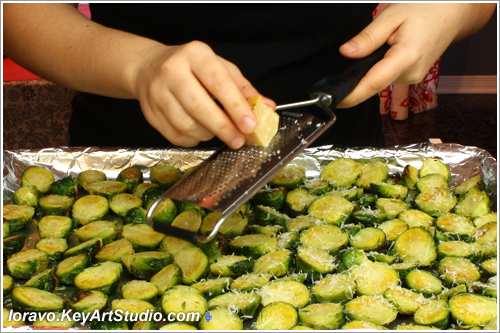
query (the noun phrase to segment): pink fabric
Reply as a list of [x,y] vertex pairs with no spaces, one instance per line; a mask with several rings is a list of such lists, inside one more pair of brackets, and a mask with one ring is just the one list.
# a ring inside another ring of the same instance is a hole
[[[408,118],[409,114],[415,114],[436,108],[438,99],[437,90],[439,78],[440,60],[439,58],[429,71],[424,80],[417,84],[408,85],[400,84],[391,85],[383,90],[379,93],[381,103],[380,106],[380,112],[384,115],[390,114],[391,118],[397,120],[404,120]],[[374,19],[380,11],[386,6],[379,6],[373,13]]]

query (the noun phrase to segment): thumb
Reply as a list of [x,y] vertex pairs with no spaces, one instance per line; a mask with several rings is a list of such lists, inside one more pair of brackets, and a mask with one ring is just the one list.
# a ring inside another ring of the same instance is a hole
[[342,55],[348,58],[362,58],[370,54],[387,42],[389,38],[400,25],[402,21],[388,17],[382,12],[379,16],[366,27],[357,35],[341,46],[339,50]]

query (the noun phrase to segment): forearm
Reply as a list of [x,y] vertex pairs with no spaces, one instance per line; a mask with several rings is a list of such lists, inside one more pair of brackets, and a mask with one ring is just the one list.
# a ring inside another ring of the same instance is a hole
[[4,4],[4,52],[16,62],[29,70],[46,79],[76,90],[94,93],[119,98],[137,98],[134,83],[139,64],[146,51],[161,47],[159,43],[145,38],[112,29],[107,28],[89,20],[70,4],[22,4]]

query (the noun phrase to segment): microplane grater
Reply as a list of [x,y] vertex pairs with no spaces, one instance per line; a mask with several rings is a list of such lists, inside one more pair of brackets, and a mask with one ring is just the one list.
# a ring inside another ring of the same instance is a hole
[[[336,106],[349,94],[372,65],[383,57],[387,48],[383,47],[366,58],[356,60],[344,74],[326,78],[311,87],[313,91],[309,93],[311,100],[278,106],[276,111],[280,113],[280,121],[278,131],[271,141],[266,147],[254,146],[245,146],[236,150],[224,146],[213,153],[209,158],[183,177],[151,204],[147,216],[147,223],[157,231],[197,243],[203,243],[208,242],[214,238],[223,222],[245,203],[279,171],[323,133],[336,121],[336,114],[330,109],[331,105]],[[209,234],[203,235],[161,223],[154,223],[152,219],[153,213],[158,204],[167,198],[198,205],[204,208],[222,213],[220,219]],[[286,110],[315,104],[323,109],[329,117],[325,122],[312,115],[301,111],[291,112]]]

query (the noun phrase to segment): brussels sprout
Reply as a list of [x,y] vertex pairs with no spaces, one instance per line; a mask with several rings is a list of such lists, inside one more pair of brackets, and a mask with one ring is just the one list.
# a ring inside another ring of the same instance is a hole
[[39,201],[39,205],[41,212],[47,215],[59,215],[63,214],[71,209],[74,203],[74,198],[72,197],[54,194],[53,194],[42,197]]
[[325,224],[325,222],[320,219],[316,217],[310,216],[300,216],[290,220],[286,223],[286,227],[287,231],[292,232],[292,231],[299,232],[299,233],[311,227],[316,225]]
[[344,317],[342,304],[332,303],[321,303],[319,304],[312,304],[300,309],[299,314],[300,321],[303,325],[311,327],[317,330],[332,330],[340,328],[345,322]]
[[284,275],[288,272],[291,262],[292,252],[289,250],[280,250],[271,252],[257,259],[253,267],[253,273],[269,273],[276,277],[280,277]]
[[[484,245],[492,245],[496,250],[497,244],[497,223],[495,222],[490,222],[477,229],[473,237],[474,240],[478,243]],[[495,249],[495,253],[496,255],[496,251]]]
[[296,258],[296,268],[300,271],[306,273],[310,273],[311,277],[314,278],[318,277],[323,274],[333,273],[337,266],[335,258],[327,252],[319,248],[308,246],[302,246],[297,249]]
[[399,185],[384,183],[386,182],[370,182],[369,186],[371,193],[383,198],[387,198],[398,199],[402,200],[405,199],[408,193],[408,187]]
[[311,288],[311,292],[315,299],[320,303],[342,303],[353,298],[356,291],[356,283],[354,277],[347,271],[342,272],[342,273],[330,275],[314,283],[314,284]]
[[311,216],[319,218],[329,224],[341,225],[345,221],[350,217],[353,211],[355,206],[349,201],[341,197],[337,196],[327,196],[320,197],[313,201],[309,207],[308,212]]
[[355,280],[357,286],[356,291],[358,295],[383,295],[387,289],[399,285],[399,274],[387,264],[378,262],[372,262],[366,259],[362,264],[355,266],[350,269],[351,274]]
[[407,224],[403,220],[398,218],[399,219],[393,219],[382,223],[377,227],[382,230],[383,230],[386,235],[386,237],[387,241],[391,242],[397,239],[398,236],[404,232],[409,228]]
[[357,211],[365,209],[371,209],[375,207],[376,202],[379,198],[375,195],[372,195],[367,193],[363,195],[360,199],[353,202]]
[[300,240],[300,238],[299,233],[295,231],[290,231],[292,232],[287,232],[280,234],[277,238],[278,245],[277,250],[295,250],[299,244]]
[[146,301],[137,299],[116,299],[111,302],[111,307],[112,311],[116,311],[121,310],[123,314],[129,312],[131,318],[138,318],[140,314],[145,313],[149,314],[155,312],[155,307],[150,303]]
[[81,290],[95,290],[103,292],[105,294],[112,294],[116,289],[120,281],[123,269],[121,264],[109,261],[106,261],[85,269],[74,277],[74,283],[77,288]]
[[129,327],[127,323],[122,321],[112,321],[102,320],[100,321],[93,321],[91,324],[91,329],[94,330],[117,330],[121,331],[125,330],[129,330]]
[[286,215],[281,213],[273,208],[260,205],[255,206],[255,214],[256,220],[259,224],[264,226],[267,225],[279,225],[284,226],[289,219]]
[[468,292],[468,289],[466,285],[464,284],[462,284],[455,287],[448,289],[443,290],[440,294],[437,295],[437,299],[441,300],[445,300],[447,301],[452,297],[457,294],[461,293]]
[[198,232],[201,226],[202,221],[202,217],[200,211],[196,209],[191,209],[186,211],[182,212],[176,216],[171,224],[174,228],[175,227],[193,232]]
[[375,252],[371,252],[367,253],[368,260],[369,259],[374,262],[380,262],[385,263],[390,265],[394,263],[395,262],[397,258],[394,256],[389,255],[381,253]]
[[433,189],[420,193],[415,199],[415,203],[418,208],[425,213],[434,217],[437,217],[449,212],[454,208],[457,203],[457,199],[454,195],[452,191],[447,188],[433,188]]
[[358,205],[357,207],[357,202],[361,200],[363,198],[364,190],[363,188],[353,188],[349,189],[334,191],[326,193],[325,196],[339,196],[349,201],[354,203],[356,205],[356,209],[359,209]]
[[480,266],[482,270],[482,276],[488,278],[497,275],[497,258],[495,257],[496,258],[491,258],[482,262]]
[[253,197],[253,202],[257,205],[261,205],[274,208],[274,209],[278,210],[282,209],[285,201],[286,191],[286,187],[279,187],[275,188],[264,188],[258,191]]
[[194,209],[199,211],[203,219],[206,216],[207,212],[208,211],[204,208],[196,204],[188,202],[178,201],[175,203],[178,213],[181,213],[185,211]]
[[127,192],[128,188],[127,184],[119,181],[113,180],[105,180],[103,181],[98,181],[94,182],[87,186],[86,190],[88,191],[90,195],[99,195],[104,197],[110,200],[113,196],[118,194]]
[[306,180],[306,181],[303,187],[307,189],[310,192],[315,195],[320,196],[331,191],[333,188],[332,184],[329,181],[325,179],[319,178],[314,178],[316,179]]
[[185,322],[189,324],[194,324],[200,320],[208,309],[207,302],[201,293],[196,289],[188,286],[178,285],[166,291],[162,296],[161,305],[163,312],[167,315],[174,312],[176,315],[181,312],[184,313],[199,313],[198,319],[197,316],[186,316]]
[[416,186],[419,192],[423,192],[434,188],[446,188],[450,187],[448,182],[444,176],[440,174],[429,174],[420,178],[416,184]]
[[30,278],[30,277],[43,271],[48,267],[49,259],[47,253],[40,250],[35,249],[32,249],[20,252],[19,252],[12,255],[7,261],[7,268],[11,274],[14,278],[26,280]]
[[444,176],[447,181],[451,181],[451,174],[449,169],[447,165],[445,164],[440,160],[436,158],[434,158],[426,157],[423,161],[421,167],[419,171],[419,177],[423,177],[429,174],[440,174]]
[[384,292],[384,297],[393,303],[399,313],[405,315],[413,315],[421,306],[427,302],[427,299],[423,296],[415,292],[408,289],[397,286],[389,288]]
[[308,208],[312,202],[318,197],[311,193],[305,188],[297,188],[287,193],[285,201],[285,205],[288,213],[289,213],[293,216],[303,215],[307,213]]
[[228,291],[229,291],[231,285],[234,280],[230,277],[218,277],[220,278],[209,279],[192,284],[191,286],[199,291],[208,299],[218,296]]
[[357,223],[361,223],[366,226],[372,226],[377,225],[387,220],[387,216],[386,213],[379,210],[373,210],[369,209],[371,210],[360,210],[353,212],[352,217],[353,222]]
[[474,219],[473,222],[477,229],[478,228],[479,228],[486,224],[490,222],[497,222],[498,218],[497,216],[497,212],[491,212],[493,213],[488,213]]
[[3,219],[9,223],[9,228],[11,232],[19,230],[25,228],[31,221],[34,215],[35,211],[33,207],[25,205],[4,205],[2,211],[3,209]]
[[41,250],[45,252],[49,255],[49,259],[54,260],[59,260],[63,258],[63,254],[68,248],[67,240],[64,238],[42,238],[36,243],[35,248]]
[[345,313],[349,319],[354,320],[367,321],[379,325],[386,325],[392,322],[396,319],[398,312],[392,303],[381,296],[360,296],[348,302],[345,306]]
[[352,320],[347,323],[340,328],[340,329],[345,330],[389,330],[386,327],[379,325],[366,321]]
[[455,188],[454,193],[459,196],[465,193],[471,189],[472,188],[476,187],[481,184],[484,184],[483,180],[481,175],[477,175],[467,179],[461,183]]
[[128,211],[123,220],[123,224],[146,224],[146,222],[147,210],[141,207],[136,207],[138,208],[133,208]]
[[63,216],[59,216],[47,215],[41,218],[37,226],[39,234],[41,238],[67,238],[71,234],[73,227],[73,222],[70,217]]
[[497,317],[495,317],[483,327],[483,330],[487,330],[498,331],[498,321]]
[[468,218],[452,213],[447,213],[442,215],[436,219],[436,227],[441,231],[447,233],[455,234],[459,239],[469,241],[474,234],[476,229],[474,225]]
[[439,261],[438,270],[442,280],[449,286],[456,284],[460,284],[477,281],[480,279],[481,275],[479,270],[476,265],[469,260],[464,258],[454,257],[446,257]]
[[384,213],[387,217],[388,220],[393,219],[397,217],[400,213],[408,209],[409,208],[409,204],[408,203],[398,199],[378,198],[375,204],[375,207]]
[[217,259],[222,256],[226,254],[227,250],[228,243],[226,237],[221,234],[217,234],[211,241],[204,243],[197,244],[199,248],[201,248],[208,258],[210,263],[212,263]]
[[3,222],[3,226],[2,230],[3,234],[3,239],[10,237],[11,233],[10,226],[7,220],[4,219]]
[[154,250],[158,247],[165,235],[161,233],[154,231],[149,225],[145,224],[139,224],[133,225],[129,224],[123,226],[122,231],[122,237],[127,239],[132,245],[135,251],[150,251]]
[[25,186],[21,187],[14,193],[13,197],[13,201],[15,205],[22,205],[34,207],[38,207],[38,203],[41,196],[41,194],[37,187],[32,185],[33,186]]
[[95,259],[100,262],[107,261],[111,261],[121,263],[121,258],[128,255],[134,254],[134,250],[132,245],[127,239],[123,238],[122,239],[112,242],[106,245],[95,255]]
[[472,219],[474,219],[483,215],[491,212],[491,202],[489,197],[487,193],[477,188],[473,188],[468,191],[459,197],[458,201],[456,204],[454,212]]
[[361,172],[355,182],[356,186],[363,188],[370,188],[370,184],[373,182],[385,182],[388,177],[388,170],[389,172],[388,166],[384,163],[378,161],[374,163],[370,163],[363,165]]
[[50,171],[43,168],[39,166],[29,166],[23,173],[21,177],[21,186],[33,186],[37,187],[39,191],[43,194],[49,191],[51,184],[55,182],[54,175]]
[[341,230],[340,228],[334,225],[320,225],[318,226],[314,226],[302,232],[300,236],[300,241],[303,245],[316,247],[325,250],[331,254],[335,254],[341,248],[347,244],[349,240],[349,235]]
[[452,316],[456,321],[466,325],[474,325],[483,326],[487,324],[492,320],[497,317],[497,302],[491,298],[479,295],[468,293],[461,293],[452,297],[449,301],[449,308]]
[[252,234],[261,234],[271,236],[277,236],[283,229],[283,227],[279,225],[268,225],[264,226],[260,225],[247,225],[246,230],[247,233]]
[[53,183],[50,187],[50,193],[60,195],[64,196],[75,197],[78,195],[78,181],[70,176],[67,176]]
[[254,293],[239,293],[229,292],[224,294],[220,295],[209,300],[208,305],[208,310],[210,311],[214,309],[221,308],[228,308],[235,311],[239,314],[252,317],[261,303],[261,298],[258,294]]
[[422,266],[429,266],[437,258],[436,245],[431,235],[425,230],[421,228],[411,228],[399,235],[394,244],[394,248],[399,258],[404,262],[415,262]]
[[386,236],[383,230],[376,228],[370,227],[372,228],[365,228],[360,231],[350,238],[349,243],[352,247],[359,249],[366,250],[376,250],[381,248],[386,245]]
[[267,273],[250,273],[241,276],[235,279],[231,284],[230,289],[236,292],[249,292],[260,288],[271,280],[272,275]]
[[78,238],[80,242],[85,242],[97,238],[101,239],[103,244],[108,244],[112,242],[116,239],[118,232],[116,222],[104,221],[97,221],[91,222],[83,226],[77,230],[75,234]]
[[288,330],[297,324],[298,320],[298,316],[297,311],[293,306],[287,303],[283,302],[277,302],[270,304],[266,305],[260,312],[256,321],[256,330]]
[[177,264],[173,263],[164,267],[157,273],[151,277],[150,282],[155,284],[158,288],[160,294],[164,293],[165,291],[182,282],[182,272],[180,268]]
[[123,182],[127,184],[128,190],[130,193],[134,191],[136,187],[144,181],[144,177],[142,172],[139,168],[132,166],[124,169],[119,173],[116,179],[118,181]]
[[78,175],[77,179],[78,183],[81,187],[87,191],[88,191],[88,186],[93,183],[99,181],[104,181],[108,178],[107,177],[105,173],[99,170],[84,170]]
[[404,183],[410,190],[416,188],[416,183],[418,182],[419,176],[418,177],[419,170],[414,167],[408,164],[404,167],[402,175],[402,179]]
[[340,262],[344,265],[346,269],[348,269],[354,266],[362,264],[362,263],[367,261],[366,253],[362,250],[353,248],[349,248],[349,249],[341,251],[339,254]]
[[84,290],[78,292],[69,298],[68,304],[71,309],[76,312],[81,313],[92,313],[97,310],[100,311],[107,307],[108,303],[108,296],[100,291],[92,290]]
[[479,282],[473,282],[468,284],[469,291],[472,292],[493,298],[493,299],[497,299],[497,288],[492,286],[491,285]]
[[409,228],[415,228],[420,227],[430,231],[434,228],[434,218],[431,216],[421,211],[414,209],[409,209],[402,212],[398,215],[398,219],[402,220],[407,224]]
[[163,251],[170,253],[174,255],[181,250],[187,247],[192,247],[193,243],[183,239],[174,237],[172,236],[166,235],[161,242],[160,246],[160,250]]
[[86,195],[76,200],[72,208],[72,217],[77,220],[83,225],[93,221],[97,221],[102,219],[109,211],[109,204],[108,200],[104,197],[99,195]]
[[243,255],[248,257],[257,258],[267,253],[277,250],[277,242],[276,238],[270,236],[258,234],[251,234],[238,237],[229,242],[229,246],[235,253]]
[[[170,225],[175,221],[177,225],[180,222],[175,220],[178,211],[172,200],[168,198],[166,198],[157,205],[153,213],[152,217],[152,221],[155,222],[164,223]],[[196,213],[192,213],[190,214],[196,216]],[[182,217],[182,213],[178,215]],[[185,217],[181,218],[185,220]],[[197,217],[194,218],[198,219]],[[195,222],[198,223],[198,221]],[[201,220],[200,223],[201,225]]]
[[56,311],[54,312],[62,311],[64,307],[64,300],[55,294],[50,292],[34,288],[26,287],[15,287],[12,292],[12,302],[14,309],[21,311],[30,311],[45,312]]
[[243,330],[243,322],[238,315],[234,313],[230,310],[226,308],[221,308],[210,311],[210,317],[202,316],[199,326],[201,330]]
[[[14,311],[15,310],[9,310],[5,308],[3,308],[3,327],[19,326],[23,326],[26,324],[25,323],[22,319],[22,314]],[[20,315],[20,320],[16,320],[13,318],[17,318],[17,315]],[[10,320],[8,319],[11,318]]]
[[210,264],[210,269],[211,273],[215,276],[232,277],[238,276],[252,271],[254,263],[254,261],[252,258],[248,258],[244,256],[234,255],[226,255],[218,258],[215,263]]
[[164,165],[157,165],[152,167],[150,171],[150,179],[151,183],[157,184],[164,190],[166,190],[172,186],[176,182],[180,179],[181,175],[180,170],[175,167],[171,165],[166,164]]
[[444,300],[431,300],[420,307],[414,314],[414,320],[416,324],[436,327],[436,328],[440,329],[444,329],[448,325],[450,312],[448,306],[448,302]]
[[14,281],[12,277],[8,275],[3,275],[3,296],[5,297],[11,292],[14,287]]
[[447,242],[443,242],[439,243],[437,248],[438,256],[441,260],[444,257],[463,257],[468,259],[474,262],[477,262],[481,260],[483,256],[483,250],[481,245],[474,243],[467,243],[463,241],[451,241]]
[[143,208],[149,210],[150,207],[154,201],[164,193],[164,190],[158,186],[154,187],[150,187],[144,190],[143,194],[142,195]]
[[349,187],[353,185],[360,174],[363,167],[364,166],[360,163],[351,159],[345,158],[340,158],[336,160],[331,162],[323,168],[320,174],[320,178],[328,181],[335,188],[345,188]]
[[[248,223],[248,217],[240,212],[234,213],[225,220],[220,227],[218,232],[228,238],[233,238],[239,236],[243,234]],[[220,219],[222,215],[220,212],[215,212],[215,211],[206,215],[203,219],[199,232],[203,234],[207,234],[212,231],[215,226]]]
[[103,244],[101,239],[99,238],[94,238],[69,249],[65,252],[64,253],[64,257],[66,258],[77,255],[77,254],[84,253],[88,254],[93,258],[102,248]]
[[283,280],[279,281],[272,281],[263,286],[257,292],[261,297],[261,304],[264,306],[276,302],[285,302],[290,304],[297,308],[305,306],[310,303],[310,291],[303,283],[291,280]]
[[25,244],[26,236],[22,235],[16,235],[18,236],[14,236],[3,239],[3,252],[4,260],[8,258],[11,255],[17,253],[22,250]]
[[209,262],[208,258],[202,250],[197,247],[193,246],[191,247],[187,247],[174,254],[174,260],[180,268],[182,272],[182,283],[188,285],[193,283],[199,281],[207,276],[209,271]]
[[284,187],[290,190],[292,190],[304,184],[306,177],[305,173],[307,173],[305,169],[301,167],[291,166],[286,166],[273,176],[268,183],[271,187]]
[[120,193],[113,196],[109,201],[109,205],[111,210],[116,214],[123,217],[127,215],[128,211],[134,208],[138,208],[142,207],[142,200],[134,195],[127,193]]
[[39,317],[36,318],[39,318],[32,322],[32,325],[36,327],[37,326],[42,327],[45,329],[49,328],[47,327],[62,328],[71,328],[75,326],[77,324],[75,320],[73,320],[71,316],[66,316],[61,312],[56,312],[53,317],[50,318],[51,320],[48,319],[48,317],[44,317],[43,319]]
[[164,267],[172,263],[173,257],[170,253],[162,252],[155,252],[145,252],[128,255],[121,257],[121,260],[123,264],[127,269],[128,272],[137,278],[146,280],[150,278],[157,273]]
[[440,279],[428,271],[421,270],[415,269],[408,273],[405,278],[405,283],[410,289],[420,293],[427,297],[439,294],[443,289]]
[[[148,183],[140,183],[142,184],[138,184],[132,193],[133,195],[138,197],[139,198],[144,199],[143,194],[144,196],[144,192],[150,188],[155,187],[160,187],[156,184]],[[143,202],[143,206],[144,208],[144,204]],[[164,192],[162,191],[161,191],[162,193]]]
[[64,284],[68,285],[72,285],[74,282],[75,275],[76,276],[86,268],[90,267],[91,263],[91,259],[89,255],[85,253],[80,253],[80,254],[73,256],[61,261],[58,265],[55,274],[59,281]]

